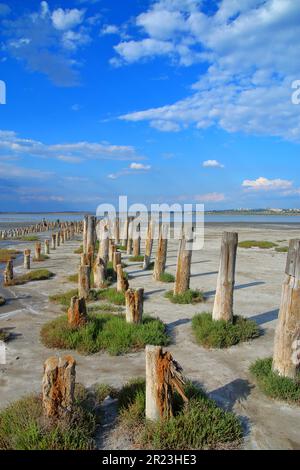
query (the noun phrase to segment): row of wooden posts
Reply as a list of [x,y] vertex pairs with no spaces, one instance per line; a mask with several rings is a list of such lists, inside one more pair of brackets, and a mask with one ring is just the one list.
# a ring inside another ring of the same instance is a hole
[[82,230],[82,221],[55,222],[51,221],[44,221],[37,224],[32,224],[27,226],[8,229],[9,230],[0,230],[0,239],[4,240],[5,239],[12,239],[25,237],[34,234],[36,234],[52,230],[74,230],[75,233],[80,233]]

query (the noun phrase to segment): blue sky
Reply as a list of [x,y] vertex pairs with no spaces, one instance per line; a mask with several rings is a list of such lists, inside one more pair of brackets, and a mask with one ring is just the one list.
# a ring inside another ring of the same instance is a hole
[[300,106],[292,102],[292,83],[300,79],[300,3],[294,0],[137,0],[129,2],[102,0],[38,1],[0,0],[0,78],[6,85],[6,104],[0,106],[0,211],[19,210],[94,210],[101,202],[116,202],[118,195],[128,195],[130,203],[204,203],[207,209],[278,207],[300,207]]

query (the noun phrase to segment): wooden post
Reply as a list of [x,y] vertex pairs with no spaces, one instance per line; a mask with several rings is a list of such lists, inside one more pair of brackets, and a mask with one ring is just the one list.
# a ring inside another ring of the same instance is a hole
[[102,258],[98,256],[97,257],[93,265],[94,285],[95,288],[104,288],[106,284],[106,267],[104,262]]
[[63,243],[62,236],[62,232],[60,231],[58,231],[56,235],[56,246],[58,247]]
[[89,296],[90,288],[90,277],[91,269],[89,265],[81,265],[79,266],[78,287],[78,293],[79,297],[84,297],[86,300]]
[[40,242],[36,242],[35,245],[35,259],[36,261],[40,261],[41,259],[41,244]]
[[88,216],[86,215],[83,220],[83,253],[87,253],[87,236],[88,220]]
[[109,260],[109,239],[108,237],[104,237],[100,242],[99,249],[99,253],[100,257],[103,261],[106,267]]
[[155,262],[154,266],[153,277],[156,281],[159,281],[161,276],[164,272],[165,271],[167,252],[168,238],[168,227],[165,223],[161,227],[159,236],[158,245]]
[[88,219],[87,233],[86,240],[86,248],[85,252],[88,253],[94,253],[95,249],[96,235],[96,217],[94,216],[89,216]]
[[29,249],[25,249],[24,252],[24,269],[29,270],[30,270],[30,260],[31,250]]
[[114,254],[116,251],[116,246],[112,240],[110,240],[109,247],[109,261],[113,263],[114,258]]
[[192,238],[191,234],[182,235],[182,239],[180,240],[177,261],[177,266],[175,280],[174,291],[174,295],[181,294],[185,292],[189,289],[192,254],[192,250],[187,248],[187,244],[191,242]]
[[128,289],[125,293],[126,307],[126,319],[127,323],[142,323],[143,305],[144,289],[141,288],[136,290],[132,289]]
[[119,245],[120,241],[120,220],[118,216],[117,215],[114,221],[114,241],[116,245]]
[[113,269],[115,272],[116,274],[117,270],[117,265],[120,264],[121,264],[121,256],[122,256],[120,252],[114,252],[113,261]]
[[123,269],[121,264],[119,264],[116,266],[117,276],[117,291],[120,292],[126,292],[129,288],[129,283],[127,279],[124,275]]
[[150,264],[153,245],[154,226],[152,221],[149,221],[148,227],[147,230],[147,236],[145,246],[145,252],[143,265],[143,269],[146,270],[149,266]]
[[153,421],[158,421],[173,416],[174,393],[175,389],[186,403],[188,400],[184,392],[185,381],[182,375],[182,369],[178,363],[172,359],[172,355],[168,352],[163,352],[162,347],[158,346],[147,345],[145,350],[146,356],[146,419]]
[[49,239],[45,239],[44,246],[45,255],[49,255],[50,253],[50,244]]
[[51,249],[54,250],[56,249],[56,235],[54,232],[51,237],[51,244],[52,242],[51,247]]
[[127,215],[123,224],[122,231],[122,245],[127,247],[128,235],[128,233],[129,219]]
[[235,279],[236,256],[238,243],[238,233],[224,232],[222,237],[220,261],[219,272],[217,282],[217,286],[212,316],[213,320],[224,320],[228,322],[233,322],[233,298]]
[[275,334],[274,344],[273,365],[273,370],[281,376],[295,379],[300,367],[300,240],[296,239],[290,241],[285,274],[286,274],[282,289],[281,302],[279,316]]
[[133,244],[133,223],[134,222],[130,221],[128,226],[128,230],[127,247],[127,255],[131,255],[132,254]]
[[9,285],[10,282],[13,281],[14,277],[13,264],[13,260],[11,259],[10,258],[7,262],[6,267],[4,273],[4,285]]
[[75,367],[76,363],[72,356],[66,356],[62,358],[51,357],[46,360],[44,366],[44,372],[42,384],[42,397],[44,414],[49,418],[60,418],[65,416],[71,414],[74,404],[75,379],[76,375]]
[[70,306],[67,313],[68,319],[68,323],[71,327],[76,328],[77,328],[86,324],[87,322],[87,315],[86,302],[84,297],[80,298],[76,296],[75,296],[71,298],[71,301]]
[[135,257],[140,256],[141,252],[140,251],[141,238],[140,235],[140,224],[138,224],[134,227],[133,242],[133,256]]

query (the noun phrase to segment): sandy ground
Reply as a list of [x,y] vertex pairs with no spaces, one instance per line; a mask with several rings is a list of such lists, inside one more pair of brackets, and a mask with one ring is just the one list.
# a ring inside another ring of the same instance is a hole
[[[212,310],[217,276],[221,235],[223,230],[238,231],[240,241],[248,239],[276,241],[281,240],[281,245],[286,245],[288,238],[299,238],[300,228],[296,226],[276,225],[215,225],[206,226],[204,249],[193,253],[191,287],[202,289],[208,298],[206,304],[190,305],[174,305],[164,298],[164,292],[170,289],[170,285],[153,281],[150,272],[142,272],[140,263],[131,263],[127,270],[132,276],[130,283],[132,287],[144,287],[147,296],[144,309],[145,313],[160,317],[166,324],[173,338],[172,344],[168,348],[183,367],[186,376],[202,385],[209,394],[224,408],[235,411],[241,419],[245,430],[244,448],[249,449],[300,449],[300,408],[266,398],[256,387],[248,371],[249,365],[256,359],[272,355],[274,332],[276,326],[286,255],[269,250],[251,249],[238,249],[235,295],[235,313],[254,319],[262,328],[264,335],[250,343],[244,343],[226,350],[206,350],[195,343],[191,328],[191,319],[195,313]],[[44,267],[56,272],[56,277],[48,281],[42,281],[12,288],[8,307],[0,310],[0,327],[10,328],[14,338],[7,345],[7,363],[0,366],[0,407],[28,393],[40,391],[43,363],[48,356],[59,353],[44,347],[39,340],[39,332],[43,324],[61,313],[60,307],[49,303],[47,296],[76,287],[67,281],[67,276],[77,271],[78,255],[74,255],[74,249],[79,245],[80,241],[70,241],[51,253],[51,258],[37,266],[33,263],[34,269]],[[87,357],[72,352],[77,362],[77,380],[88,386],[98,383],[107,383],[117,387],[133,377],[145,376],[145,358],[142,352],[115,357],[100,353]],[[177,241],[169,241],[167,271],[175,274],[177,249]],[[112,448],[118,444],[107,437],[101,441],[101,448]],[[23,270],[21,265],[17,270],[20,274]],[[108,430],[110,412],[108,408]]]

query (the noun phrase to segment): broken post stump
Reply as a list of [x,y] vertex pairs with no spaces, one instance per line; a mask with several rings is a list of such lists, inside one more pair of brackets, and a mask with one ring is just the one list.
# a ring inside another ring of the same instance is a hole
[[141,288],[136,290],[132,289],[128,289],[125,293],[126,307],[126,323],[133,323],[137,324],[142,323],[143,306],[144,290],[145,289]]
[[290,241],[285,274],[286,274],[282,289],[280,310],[275,334],[273,360],[273,370],[281,376],[295,379],[300,367],[300,240],[296,239]]
[[114,252],[113,261],[113,269],[115,272],[116,274],[117,270],[117,265],[120,264],[121,264],[121,258],[122,256],[120,252]]
[[54,250],[56,249],[56,235],[55,233],[51,235],[51,249]]
[[110,240],[109,243],[109,261],[113,263],[114,255],[114,254],[116,251],[116,246],[112,240]]
[[36,242],[35,245],[35,259],[36,261],[40,261],[41,259],[41,244],[40,242]]
[[12,280],[13,282],[14,277],[13,264],[13,260],[11,259],[10,258],[7,262],[3,277],[4,277],[4,285],[8,285]]
[[24,252],[24,269],[30,270],[30,260],[31,250],[29,249],[25,249]]
[[77,328],[86,324],[87,322],[87,315],[86,302],[84,297],[80,298],[77,296],[73,296],[71,300],[70,306],[67,313],[68,320],[68,324],[73,328]]
[[117,291],[125,293],[129,288],[129,283],[125,275],[121,264],[117,264],[116,268],[117,276]]
[[49,239],[46,239],[44,243],[44,249],[45,255],[49,255],[50,253],[50,243]]
[[190,285],[191,262],[192,258],[192,249],[186,244],[190,244],[192,240],[192,232],[183,235],[180,241],[179,246],[177,261],[177,265],[176,272],[174,290],[174,295],[182,294],[188,290]]
[[79,266],[78,285],[78,293],[79,297],[82,297],[86,299],[89,297],[90,289],[90,279],[91,269],[89,265],[81,265]]
[[106,285],[106,267],[104,262],[102,258],[98,256],[97,257],[93,265],[94,286],[96,288],[104,288]]
[[173,358],[169,352],[163,352],[162,347],[158,346],[147,345],[145,350],[146,356],[146,419],[153,421],[158,421],[163,419],[167,419],[174,415],[174,393],[176,390],[186,403],[188,400],[184,392],[185,380],[182,374],[182,368]]
[[71,414],[74,404],[74,396],[76,372],[75,367],[76,363],[72,356],[65,356],[61,358],[55,357],[51,357],[46,360],[44,366],[44,373],[42,383],[42,398],[44,414],[49,418],[63,418]]
[[235,279],[236,256],[238,243],[238,233],[232,232],[224,232],[222,238],[219,270],[217,282],[217,286],[212,316],[213,320],[224,320],[228,322],[233,322],[233,299]]
[[153,246],[154,226],[152,221],[150,221],[148,225],[147,232],[147,236],[145,244],[145,252],[143,264],[143,269],[145,270],[149,267],[151,259],[152,250]]
[[153,274],[153,276],[154,280],[159,281],[161,276],[164,272],[165,270],[167,254],[168,238],[168,227],[165,223],[161,227],[159,237],[157,250],[154,267]]

